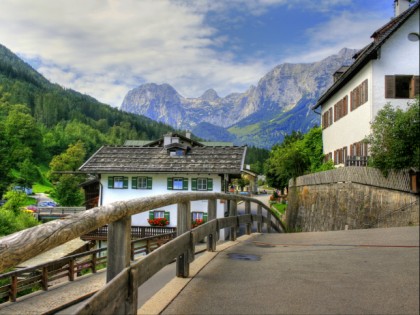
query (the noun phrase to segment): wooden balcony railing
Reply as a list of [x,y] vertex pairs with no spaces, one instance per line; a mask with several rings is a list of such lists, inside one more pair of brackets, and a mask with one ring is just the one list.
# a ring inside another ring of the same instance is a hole
[[345,165],[348,166],[367,166],[368,164],[368,156],[347,156]]

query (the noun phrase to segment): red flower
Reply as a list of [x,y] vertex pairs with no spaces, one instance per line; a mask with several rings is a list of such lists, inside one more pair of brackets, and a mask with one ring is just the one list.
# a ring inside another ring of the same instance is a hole
[[204,220],[202,219],[197,219],[193,221],[192,224],[192,228],[194,228],[204,223]]
[[165,226],[169,224],[169,221],[165,218],[158,218],[154,219],[148,219],[148,223],[152,226]]

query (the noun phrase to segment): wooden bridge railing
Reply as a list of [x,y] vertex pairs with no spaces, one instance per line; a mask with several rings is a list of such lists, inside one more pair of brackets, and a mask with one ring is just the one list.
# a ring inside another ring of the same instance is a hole
[[[207,246],[209,251],[214,251],[216,247],[217,234],[220,229],[230,228],[230,239],[235,241],[238,226],[245,223],[247,233],[251,233],[251,222],[257,222],[257,231],[262,232],[262,224],[267,224],[267,232],[271,232],[272,228],[280,232],[285,232],[281,222],[272,214],[272,210],[259,200],[244,196],[219,193],[176,193],[157,196],[134,199],[127,201],[116,202],[105,206],[94,208],[78,214],[70,216],[63,220],[54,221],[9,235],[0,240],[0,272],[1,272],[39,254],[109,223],[108,237],[107,285],[76,310],[78,314],[91,314],[103,312],[133,314],[137,313],[137,288],[153,275],[173,260],[177,261],[177,277],[189,277],[189,265],[194,259],[194,247],[197,242],[207,237]],[[135,214],[165,206],[178,203],[177,220],[177,237],[157,249],[140,261],[130,265],[131,247],[131,216]],[[190,201],[208,200],[208,222],[196,228],[191,230],[190,207]],[[217,199],[229,201],[229,217],[216,219]],[[245,215],[237,215],[237,201],[245,201]],[[257,204],[257,215],[251,214],[251,202]],[[267,210],[264,218],[262,209]]]
[[[6,273],[0,275],[0,304],[9,301],[15,303],[17,296],[22,296],[40,290],[48,291],[50,287],[61,284],[68,281],[72,281],[88,272],[95,273],[100,269],[105,268],[107,263],[107,248],[93,249],[85,249],[84,251],[68,255],[59,259],[34,266],[20,269]],[[133,261],[140,256],[146,255],[176,237],[176,232],[167,233],[133,240],[131,242],[130,258]]]

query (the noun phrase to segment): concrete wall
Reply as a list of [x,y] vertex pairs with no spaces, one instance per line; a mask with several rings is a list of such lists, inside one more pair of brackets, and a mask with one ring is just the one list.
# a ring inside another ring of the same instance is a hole
[[287,212],[286,223],[289,228],[305,231],[325,231],[351,229],[419,225],[419,196],[410,192],[409,173],[392,173],[386,179],[377,169],[362,167],[347,167],[300,177],[295,180],[291,180],[289,184],[289,204]]

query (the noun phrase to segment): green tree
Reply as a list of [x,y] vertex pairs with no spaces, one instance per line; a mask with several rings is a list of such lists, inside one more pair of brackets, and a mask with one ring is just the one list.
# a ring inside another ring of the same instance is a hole
[[321,171],[334,168],[331,162],[325,164],[322,145],[322,132],[320,127],[314,127],[305,135],[299,132],[293,132],[292,134],[285,136],[284,141],[279,145],[274,146],[270,152],[270,156],[265,166],[266,178],[269,185],[281,189],[287,187],[290,179],[309,173]]
[[30,159],[26,159],[21,163],[20,164],[19,168],[20,174],[20,179],[18,184],[23,187],[27,188],[31,188],[34,183],[39,180],[41,176],[36,165],[29,160]]
[[25,202],[26,198],[26,194],[20,191],[14,190],[8,190],[3,197],[8,201],[3,205],[3,209],[8,210],[12,212],[16,215],[18,215],[19,214],[21,210],[20,209],[22,205]]
[[80,205],[83,199],[83,195],[79,186],[80,183],[84,180],[85,176],[78,174],[74,174],[84,161],[86,153],[82,142],[78,141],[75,145],[70,145],[66,151],[59,155],[53,158],[50,164],[50,168],[49,179],[53,182],[55,186],[52,193],[52,197],[56,199],[62,206],[76,206]]
[[398,170],[410,167],[420,167],[420,150],[419,146],[420,132],[420,118],[419,97],[414,102],[409,103],[405,111],[399,108],[395,108],[388,103],[379,111],[372,124],[371,129],[371,134],[366,140],[370,145],[371,160],[370,161],[371,165],[379,169],[386,175],[391,169]]
[[86,154],[86,152],[83,143],[79,141],[73,145],[69,145],[68,149],[60,155],[54,156],[50,164],[50,172],[48,177],[53,183],[59,181],[61,176],[60,172],[74,172],[83,164]]
[[79,185],[80,183],[80,176],[76,176],[68,174],[61,175],[59,180],[56,184],[52,193],[52,197],[58,201],[62,206],[80,206],[84,200],[84,196],[82,191]]

